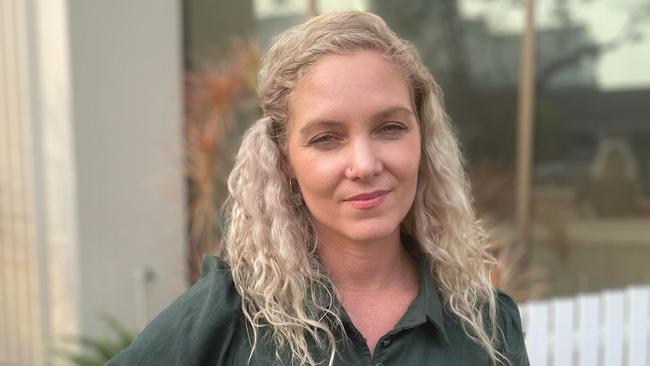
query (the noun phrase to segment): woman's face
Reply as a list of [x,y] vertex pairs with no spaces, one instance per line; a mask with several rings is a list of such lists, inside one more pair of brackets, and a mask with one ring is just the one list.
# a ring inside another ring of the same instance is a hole
[[363,242],[383,239],[399,233],[399,225],[411,207],[415,196],[420,156],[420,130],[411,103],[408,87],[401,75],[381,54],[373,51],[359,51],[351,54],[324,56],[303,76],[289,101],[288,146],[288,160],[305,202],[312,216],[320,242],[339,240]]

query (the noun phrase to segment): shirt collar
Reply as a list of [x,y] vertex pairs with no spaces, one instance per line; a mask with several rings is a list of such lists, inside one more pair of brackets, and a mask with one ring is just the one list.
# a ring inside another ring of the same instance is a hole
[[436,329],[445,342],[449,343],[447,336],[445,325],[445,319],[443,306],[441,300],[441,296],[430,269],[425,256],[421,254],[416,254],[419,267],[420,279],[420,293],[414,302],[419,303],[419,309],[415,309],[418,313],[422,312],[426,318]]
[[399,324],[397,325],[414,326],[427,321],[432,324],[445,343],[449,343],[446,330],[444,308],[441,299],[441,295],[432,273],[429,264],[425,255],[421,253],[420,247],[416,240],[407,233],[401,232],[401,239],[402,243],[416,260],[418,265],[420,281],[420,291],[417,297],[407,311],[406,316],[402,319],[405,324]]

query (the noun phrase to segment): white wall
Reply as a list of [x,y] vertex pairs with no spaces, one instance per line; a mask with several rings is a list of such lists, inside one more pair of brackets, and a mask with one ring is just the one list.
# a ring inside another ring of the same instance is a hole
[[[40,300],[44,336],[49,339],[72,333],[98,334],[104,327],[97,315],[108,312],[130,328],[140,327],[185,290],[184,187],[182,172],[182,83],[180,5],[174,0],[120,1],[80,0],[27,0],[31,130],[34,155],[35,206],[39,255]],[[146,269],[154,272],[154,281],[146,285],[137,278]]]
[[[107,311],[118,315],[127,324],[136,325],[136,316],[148,318],[177,296],[185,286],[184,271],[183,219],[184,195],[182,184],[181,66],[180,7],[176,0],[125,1],[71,0],[69,4],[69,20],[75,140],[80,253],[82,304],[83,309],[82,330],[92,332],[98,328],[97,311]],[[135,276],[144,268],[151,268],[157,276],[149,291],[150,303],[147,309],[135,309]]]
[[27,31],[24,2],[19,0],[1,0],[0,5],[0,365],[32,365],[41,363],[42,348],[38,301],[38,284],[36,274],[37,256],[35,234],[35,226],[33,220],[33,179],[31,179],[31,155],[29,129],[29,101],[27,71],[27,52],[26,45]]

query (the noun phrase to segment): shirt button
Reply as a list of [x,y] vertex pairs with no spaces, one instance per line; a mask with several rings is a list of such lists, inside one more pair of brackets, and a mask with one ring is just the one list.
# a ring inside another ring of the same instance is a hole
[[385,349],[386,348],[391,344],[391,342],[390,338],[389,338],[382,340],[382,345]]

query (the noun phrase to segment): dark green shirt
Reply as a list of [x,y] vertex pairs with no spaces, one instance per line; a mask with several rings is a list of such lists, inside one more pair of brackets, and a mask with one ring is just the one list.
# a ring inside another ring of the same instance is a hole
[[[249,328],[241,311],[239,295],[234,287],[228,266],[217,257],[206,256],[202,265],[202,279],[152,321],[126,350],[108,362],[107,366],[151,366],[180,365],[187,366],[210,365],[246,365],[250,356]],[[457,320],[444,311],[435,282],[423,260],[420,264],[421,291],[397,325],[380,339],[373,354],[369,350],[361,334],[354,326],[343,310],[341,315],[349,340],[339,342],[335,365],[340,366],[355,365],[384,366],[429,365],[479,366],[490,364],[484,351],[465,334]],[[524,343],[518,308],[510,297],[498,290],[497,305],[498,319],[505,338],[502,350],[514,366],[525,366],[529,365]],[[290,360],[277,361],[274,346],[264,338],[251,359],[250,365],[290,365]]]

